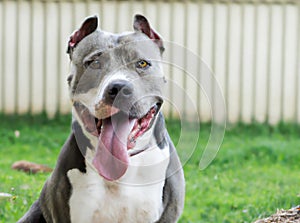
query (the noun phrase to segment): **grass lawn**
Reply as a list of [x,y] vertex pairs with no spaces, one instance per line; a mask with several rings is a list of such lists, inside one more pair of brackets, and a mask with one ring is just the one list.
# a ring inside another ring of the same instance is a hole
[[[257,218],[267,216],[275,212],[277,208],[287,209],[300,203],[300,128],[292,125],[282,125],[275,127],[260,125],[238,125],[227,130],[220,150],[215,160],[205,170],[200,170],[198,166],[203,149],[207,142],[210,131],[210,124],[201,124],[200,139],[196,149],[184,166],[186,182],[186,196],[185,209],[180,222],[185,223],[191,222],[196,223],[220,223],[252,222]],[[37,197],[48,175],[44,174],[31,175],[11,170],[12,163],[18,160],[28,160],[54,167],[59,151],[70,131],[70,116],[64,116],[50,121],[41,116],[29,117],[16,117],[0,116],[1,123],[0,128],[0,191],[12,194],[13,198],[0,200],[0,223],[7,223],[14,222],[23,215]],[[180,123],[176,121],[168,121],[169,132],[175,143],[180,142],[178,150],[182,157],[188,157],[187,148],[192,148],[198,133],[193,132],[193,127],[184,132],[184,137],[180,137]],[[16,137],[16,131],[20,131],[20,136]]]

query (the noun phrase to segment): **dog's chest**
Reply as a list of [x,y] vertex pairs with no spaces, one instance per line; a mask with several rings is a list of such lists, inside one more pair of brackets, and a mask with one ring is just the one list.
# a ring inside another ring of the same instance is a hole
[[156,169],[153,171],[156,180],[155,183],[142,184],[143,179],[136,180],[139,183],[130,182],[133,176],[143,178],[153,175],[147,170],[136,169],[136,166],[129,169],[127,177],[129,179],[127,183],[113,183],[105,181],[94,171],[87,165],[87,173],[82,173],[77,169],[73,169],[68,172],[68,176],[72,186],[72,193],[69,201],[71,221],[73,223],[80,223],[84,222],[89,223],[101,223],[105,222],[118,223],[133,223],[131,222],[152,223],[159,219],[162,212],[162,195],[164,183],[164,176],[168,161],[166,159],[164,166],[159,165],[160,171]]

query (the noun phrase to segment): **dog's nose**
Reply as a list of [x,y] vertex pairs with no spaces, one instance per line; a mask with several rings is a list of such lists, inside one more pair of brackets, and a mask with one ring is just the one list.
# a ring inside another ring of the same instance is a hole
[[116,81],[110,84],[109,84],[106,90],[106,95],[108,100],[109,98],[112,102],[117,97],[121,99],[129,99],[133,92],[133,87],[131,83],[127,81]]

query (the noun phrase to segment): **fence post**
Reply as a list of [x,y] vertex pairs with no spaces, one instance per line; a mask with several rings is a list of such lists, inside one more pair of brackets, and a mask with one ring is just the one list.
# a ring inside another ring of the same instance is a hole
[[6,27],[6,5],[7,1],[5,0],[3,0],[2,3],[2,13],[1,11],[2,18],[1,18],[3,34],[2,37],[2,42],[1,47],[2,45],[1,64],[1,103],[1,109],[3,113],[5,110],[5,86],[6,76],[5,78],[6,62],[5,58],[6,52],[6,46],[5,48],[6,41],[6,37],[5,33]]
[[297,26],[296,51],[297,49],[296,54],[295,73],[295,78],[296,76],[295,85],[295,116],[294,118],[296,123],[299,123],[299,91],[299,83],[300,77],[299,79],[300,71],[299,73],[300,69],[300,1],[297,1],[296,5],[297,9]]

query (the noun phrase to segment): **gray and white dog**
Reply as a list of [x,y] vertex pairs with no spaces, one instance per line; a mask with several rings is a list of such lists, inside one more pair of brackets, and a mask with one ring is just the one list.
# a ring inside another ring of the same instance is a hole
[[72,131],[59,156],[55,170],[45,184],[39,198],[19,221],[21,223],[49,222],[62,223],[124,223],[149,222],[170,223],[177,222],[182,212],[184,204],[185,186],[182,168],[175,149],[165,127],[163,115],[160,110],[163,100],[162,90],[166,82],[163,74],[161,57],[164,50],[162,39],[150,26],[146,18],[141,15],[136,15],[134,19],[134,32],[115,34],[97,30],[98,22],[97,17],[90,17],[85,20],[80,28],[73,33],[68,44],[68,51],[71,61],[71,74],[68,79],[69,89],[72,105]]

